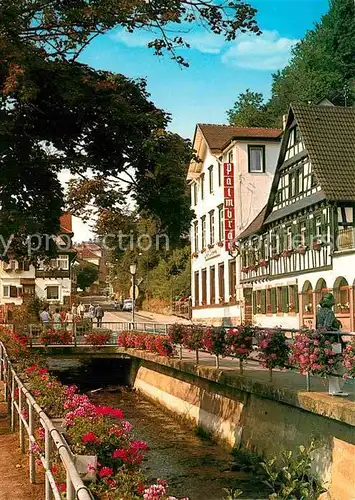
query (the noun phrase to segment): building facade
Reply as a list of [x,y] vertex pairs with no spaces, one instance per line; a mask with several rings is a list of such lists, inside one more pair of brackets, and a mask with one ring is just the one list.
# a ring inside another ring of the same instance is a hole
[[89,288],[89,293],[96,295],[104,293],[110,290],[109,279],[107,265],[107,252],[104,245],[99,242],[91,241],[86,242],[82,242],[75,245],[75,249],[77,253],[77,263],[79,264],[87,262],[96,266],[98,271],[98,278]]
[[13,259],[7,263],[3,261],[0,264],[0,304],[17,306],[36,296],[47,301],[50,304],[69,304],[72,288],[71,274],[72,264],[76,254],[71,250],[72,228],[72,220],[70,214],[65,214],[60,218],[61,228],[61,233],[55,238],[58,248],[58,254],[56,258],[48,260],[40,260],[36,265],[29,260],[18,261]]
[[238,269],[239,265],[234,253],[236,237],[255,216],[265,203],[268,195],[279,151],[281,129],[243,128],[228,126],[199,124],[196,128],[193,144],[198,160],[191,162],[188,174],[191,190],[191,207],[196,216],[191,225],[192,271],[192,317],[193,321],[209,324],[238,324],[241,318],[241,306],[239,290]]
[[314,328],[318,304],[324,291],[331,291],[335,297],[335,312],[345,330],[354,330],[355,240],[355,109],[327,105],[291,105],[283,138],[275,175],[267,204],[239,238],[241,257],[240,280],[243,286],[243,293],[255,324],[270,327],[278,326],[296,328],[303,326]]

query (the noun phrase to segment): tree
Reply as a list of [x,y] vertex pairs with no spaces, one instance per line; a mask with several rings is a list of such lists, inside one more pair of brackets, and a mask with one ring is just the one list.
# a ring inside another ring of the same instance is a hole
[[355,64],[355,9],[353,0],[332,0],[329,12],[323,16],[320,23],[316,24],[314,29],[307,32],[304,38],[294,47],[290,63],[282,70],[273,75],[272,95],[267,107],[275,117],[280,118],[287,110],[290,102],[310,102],[315,103],[326,97],[336,104],[341,105],[350,105],[355,102],[354,84]]
[[87,262],[83,262],[78,266],[76,271],[77,279],[77,283],[79,287],[84,291],[94,283],[98,278],[99,274],[97,266],[91,263]]
[[[49,235],[59,232],[59,218],[65,202],[58,176],[65,168],[82,180],[80,195],[91,199],[102,208],[123,205],[128,196],[133,196],[139,207],[150,211],[160,219],[162,227],[176,235],[188,226],[190,217],[185,186],[181,184],[191,153],[191,144],[166,131],[170,117],[151,102],[143,80],[134,81],[119,74],[95,70],[78,62],[78,57],[92,39],[116,27],[130,31],[145,29],[152,33],[151,46],[159,56],[168,51],[179,64],[187,64],[176,50],[188,45],[183,36],[184,28],[179,28],[180,24],[195,26],[203,24],[212,32],[231,41],[239,31],[259,31],[254,19],[255,9],[239,1],[179,0],[57,0],[2,0],[0,7],[0,226],[2,254],[10,238],[15,235],[11,249],[12,254],[27,253],[28,234]],[[33,252],[39,254],[57,250],[55,244],[48,249],[45,237]],[[176,182],[175,190],[168,187],[170,182]],[[71,198],[78,208],[82,202]],[[180,207],[177,212],[170,207]],[[157,192],[162,202],[158,202]]]
[[227,113],[229,124],[242,127],[267,127],[273,125],[273,117],[269,115],[266,107],[264,103],[264,99],[262,93],[254,92],[247,88],[244,93],[240,93],[233,107]]

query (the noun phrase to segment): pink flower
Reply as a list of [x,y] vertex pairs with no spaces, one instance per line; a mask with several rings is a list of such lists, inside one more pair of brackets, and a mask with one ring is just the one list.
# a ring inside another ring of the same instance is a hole
[[87,467],[87,472],[90,473],[94,472],[96,471],[96,467],[93,464],[89,463]]
[[130,433],[132,431],[133,427],[128,421],[124,421],[122,424],[122,426],[123,430],[127,433]]

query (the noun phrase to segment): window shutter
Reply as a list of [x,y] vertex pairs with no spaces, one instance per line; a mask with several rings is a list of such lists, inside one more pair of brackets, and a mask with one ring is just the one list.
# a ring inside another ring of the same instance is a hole
[[15,286],[10,286],[10,297],[12,298],[16,298],[18,296],[17,291],[17,287]]
[[262,290],[261,293],[261,310],[262,314],[266,314],[266,290]]
[[311,219],[307,218],[306,221],[306,246],[309,246],[309,248],[312,244],[311,237],[312,235],[313,219]]
[[282,288],[282,310],[284,313],[288,313],[289,312],[288,307],[288,288],[289,287],[285,286],[283,287]]
[[275,314],[277,312],[276,295],[276,288],[272,288],[270,291],[271,303],[271,312]]
[[255,316],[256,312],[256,291],[253,291],[253,313]]
[[326,213],[325,215],[322,211],[321,220],[321,232],[322,238],[326,240],[327,236],[327,230],[326,217]]
[[298,289],[296,285],[294,289],[295,305],[295,312],[298,313],[299,313],[299,300]]

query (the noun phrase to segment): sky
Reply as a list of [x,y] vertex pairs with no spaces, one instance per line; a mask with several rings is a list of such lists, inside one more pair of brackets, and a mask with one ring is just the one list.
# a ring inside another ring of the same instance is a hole
[[[226,111],[232,107],[239,93],[249,88],[254,91],[262,92],[266,98],[270,95],[272,74],[286,65],[289,59],[292,47],[328,10],[328,0],[249,0],[258,11],[256,18],[262,32],[260,36],[245,34],[239,34],[234,42],[226,43],[222,38],[208,32],[201,27],[189,32],[184,35],[192,48],[179,51],[189,62],[189,68],[180,67],[166,55],[162,57],[155,56],[152,49],[146,47],[147,42],[152,39],[151,34],[142,31],[131,34],[117,29],[94,40],[82,54],[81,61],[95,68],[120,73],[132,78],[146,78],[147,88],[155,105],[170,113],[172,118],[169,128],[183,136],[192,138],[196,123],[227,123]],[[74,224],[75,240],[87,239],[93,236],[88,226],[75,219]]]

